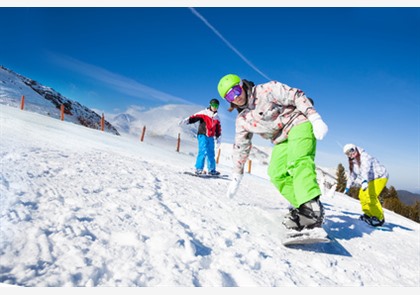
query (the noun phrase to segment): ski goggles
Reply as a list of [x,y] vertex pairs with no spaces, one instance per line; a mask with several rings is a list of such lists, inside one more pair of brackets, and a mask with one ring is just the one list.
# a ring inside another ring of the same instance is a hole
[[229,89],[224,98],[229,102],[233,102],[235,98],[242,94],[242,88],[239,84],[234,86],[230,89]]
[[346,153],[346,154],[350,159],[352,155],[356,152],[354,148],[349,149]]
[[216,109],[218,109],[219,105],[220,104],[214,103],[210,103],[210,106]]

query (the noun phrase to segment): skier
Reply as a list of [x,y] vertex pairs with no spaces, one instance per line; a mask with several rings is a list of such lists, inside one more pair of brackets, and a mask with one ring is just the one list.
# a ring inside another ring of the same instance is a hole
[[188,117],[180,121],[179,125],[196,123],[196,122],[200,121],[197,133],[198,145],[198,152],[195,167],[195,174],[202,174],[205,162],[207,158],[207,167],[209,175],[218,175],[221,173],[216,170],[215,153],[214,149],[215,149],[214,139],[216,139],[216,149],[220,149],[221,139],[221,123],[217,111],[219,107],[219,101],[215,98],[211,99],[207,108]]
[[252,147],[253,134],[258,134],[264,138],[270,140],[274,145],[268,170],[271,182],[290,203],[289,211],[285,216],[283,223],[286,228],[296,232],[305,229],[321,228],[324,218],[324,210],[320,199],[321,191],[316,178],[316,169],[314,161],[316,148],[316,139],[322,140],[329,129],[303,91],[290,87],[277,81],[273,81],[255,86],[253,82],[245,80],[234,74],[228,74],[220,79],[218,86],[218,92],[230,105],[229,111],[237,109],[235,142],[233,148],[233,176],[226,195],[231,198],[235,195],[242,180],[244,171],[244,167]]
[[378,197],[386,185],[389,175],[385,167],[375,158],[370,155],[362,148],[353,144],[346,144],[343,149],[344,154],[348,157],[350,171],[345,190],[348,195],[350,187],[356,184],[362,185],[358,195],[364,214],[360,216],[360,219],[373,226],[380,226],[384,224],[384,212]]

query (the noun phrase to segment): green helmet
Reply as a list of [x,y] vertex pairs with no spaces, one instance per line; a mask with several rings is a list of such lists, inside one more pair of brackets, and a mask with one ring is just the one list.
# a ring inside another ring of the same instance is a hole
[[215,104],[220,105],[220,103],[218,99],[214,98],[210,100],[209,104],[212,105],[210,104]]
[[228,74],[226,75],[220,79],[218,86],[218,90],[219,94],[222,98],[225,98],[225,96],[229,89],[230,89],[234,86],[241,83],[241,81],[240,77],[234,74]]

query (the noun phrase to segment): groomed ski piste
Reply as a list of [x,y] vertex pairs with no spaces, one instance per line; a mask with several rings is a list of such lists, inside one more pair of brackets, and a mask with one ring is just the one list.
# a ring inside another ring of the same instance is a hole
[[[288,203],[282,198],[262,172],[266,168],[253,166],[254,172],[246,173],[236,196],[232,199],[225,197],[229,181],[222,179],[204,179],[182,175],[181,171],[192,170],[195,160],[196,145],[181,144],[180,153],[175,150],[176,142],[163,139],[146,138],[144,142],[128,137],[114,135],[5,105],[0,105],[1,151],[0,282],[4,286],[49,287],[97,286],[106,287],[331,287],[416,287],[409,290],[416,290],[420,285],[420,229],[417,223],[385,209],[385,229],[377,230],[358,220],[361,211],[359,201],[339,193],[326,193],[321,199],[325,208],[326,217],[325,228],[334,241],[330,243],[288,248],[281,244],[282,218],[287,211]],[[223,143],[221,161],[217,168],[224,174],[231,174],[229,152],[231,143]]]

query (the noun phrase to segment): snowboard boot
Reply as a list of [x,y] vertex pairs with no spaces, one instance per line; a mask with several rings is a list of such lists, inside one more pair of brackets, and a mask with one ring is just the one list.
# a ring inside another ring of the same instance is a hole
[[377,226],[381,226],[383,225],[385,221],[384,219],[380,220],[377,217],[373,216],[370,221],[370,224],[375,227]]
[[203,174],[203,170],[201,169],[196,169],[195,172],[196,175],[200,175]]
[[288,214],[285,215],[283,223],[286,228],[293,230],[300,231],[303,229],[311,229],[319,227],[322,227],[323,222],[324,218],[324,211],[322,203],[320,202],[319,196],[303,204],[298,208],[291,208]]
[[365,214],[364,214],[360,216],[360,220],[361,220],[372,226],[376,227],[377,226],[382,226],[384,224],[385,220],[380,220],[376,217],[375,216],[371,217]]
[[370,217],[366,214],[364,214],[360,216],[359,219],[369,224],[370,224]]
[[209,173],[209,175],[211,175],[215,176],[220,175],[220,172],[219,172],[215,170],[211,170]]

